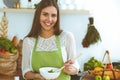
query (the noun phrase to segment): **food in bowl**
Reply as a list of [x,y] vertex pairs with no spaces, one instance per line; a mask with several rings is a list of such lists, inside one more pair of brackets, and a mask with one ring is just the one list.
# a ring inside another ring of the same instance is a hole
[[52,69],[47,72],[51,73],[54,73],[56,71]]
[[40,74],[46,79],[54,79],[58,78],[61,72],[62,71],[56,71],[60,68],[50,67],[43,67],[39,69]]

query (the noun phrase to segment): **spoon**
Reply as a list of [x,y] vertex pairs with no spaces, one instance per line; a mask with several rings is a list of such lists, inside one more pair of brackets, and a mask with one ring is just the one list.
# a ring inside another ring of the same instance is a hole
[[[71,59],[71,60],[75,60],[81,56],[82,54],[81,53],[79,54]],[[62,68],[63,70],[65,66],[63,66],[59,69],[54,71],[54,72],[58,72],[62,70]]]

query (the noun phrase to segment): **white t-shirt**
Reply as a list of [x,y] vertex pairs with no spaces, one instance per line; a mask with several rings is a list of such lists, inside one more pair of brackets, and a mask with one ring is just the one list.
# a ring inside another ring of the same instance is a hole
[[[76,56],[76,46],[75,39],[72,33],[70,32],[65,32],[63,31],[59,36],[61,46],[61,50],[64,63],[65,62],[70,59]],[[31,63],[32,53],[32,52],[35,42],[36,39],[34,38],[28,38],[28,37],[24,39],[23,42],[22,55],[23,53],[22,58],[22,71],[23,77],[25,73],[29,71],[33,71]],[[57,47],[55,34],[53,37],[52,35],[49,39],[48,37],[47,39],[40,36],[38,37],[40,38],[37,45],[37,49],[35,50],[42,51],[49,51],[56,50],[58,49]],[[79,65],[77,61],[74,61],[76,62],[72,65],[75,66],[79,71]]]

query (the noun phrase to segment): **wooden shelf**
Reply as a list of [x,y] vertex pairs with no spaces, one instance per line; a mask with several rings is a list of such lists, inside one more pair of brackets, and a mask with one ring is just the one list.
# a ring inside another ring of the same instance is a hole
[[27,13],[25,12],[30,13],[34,13],[35,9],[24,9],[26,8],[22,9],[10,8],[0,8],[0,12],[8,12],[15,13],[22,12]]
[[[35,11],[35,9],[29,9],[23,8],[19,9],[13,8],[0,8],[0,12],[7,12],[16,13],[20,12],[27,13],[34,13]],[[85,10],[60,10],[60,13],[63,14],[89,14],[89,11]]]
[[65,14],[88,14],[91,13],[87,10],[60,10],[60,13]]

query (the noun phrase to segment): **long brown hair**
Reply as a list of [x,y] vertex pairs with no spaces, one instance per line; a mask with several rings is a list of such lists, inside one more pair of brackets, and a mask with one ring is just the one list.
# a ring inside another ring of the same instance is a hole
[[54,6],[57,10],[57,21],[55,25],[54,26],[55,31],[54,32],[55,35],[59,35],[62,31],[60,28],[60,17],[59,8],[57,2],[56,1],[58,0],[41,0],[40,3],[37,4],[36,10],[34,16],[32,27],[30,31],[26,37],[32,37],[37,38],[39,35],[41,31],[40,17],[40,14],[42,10],[43,9],[49,6]]

